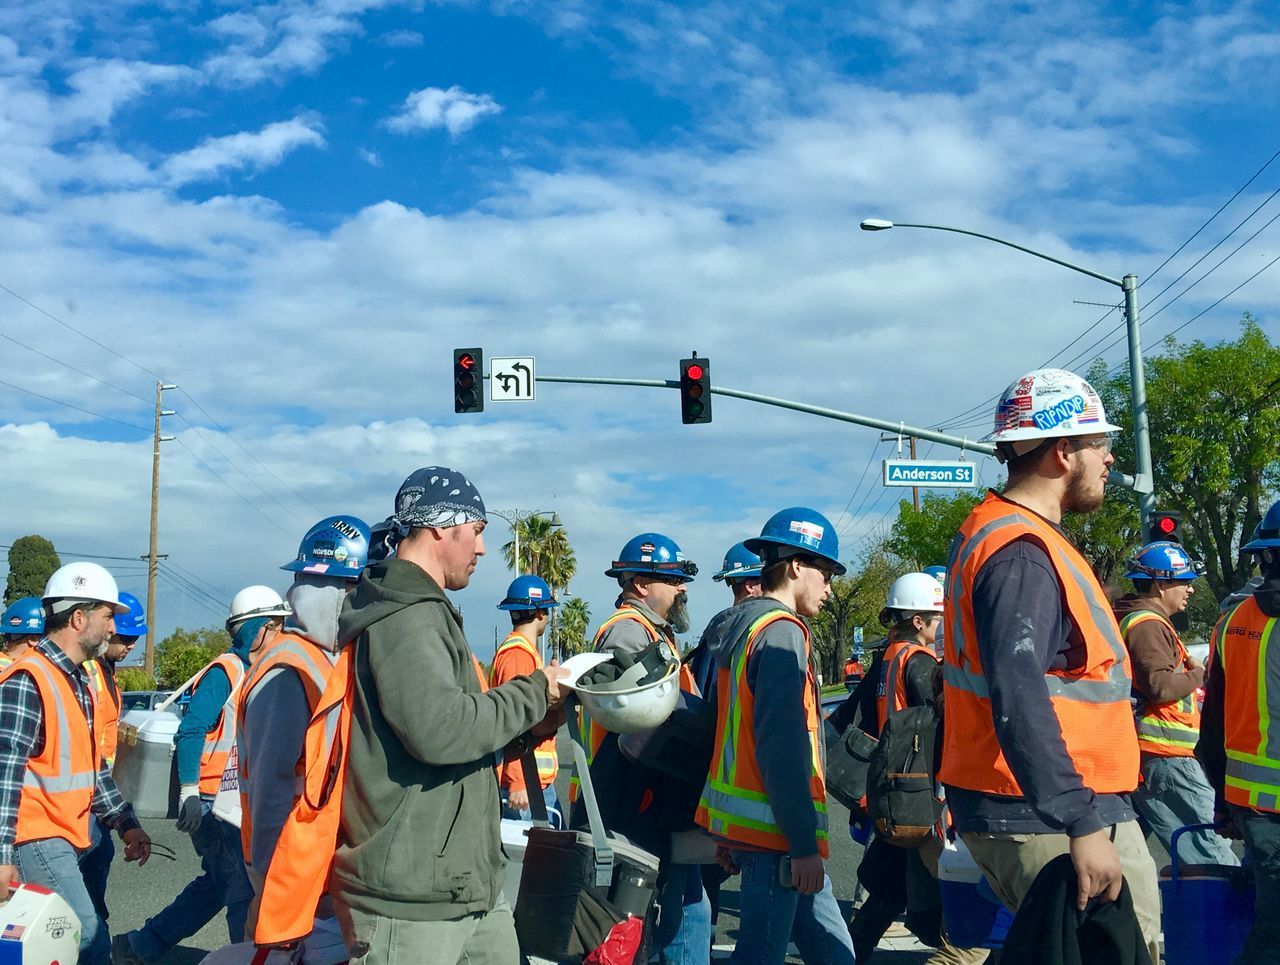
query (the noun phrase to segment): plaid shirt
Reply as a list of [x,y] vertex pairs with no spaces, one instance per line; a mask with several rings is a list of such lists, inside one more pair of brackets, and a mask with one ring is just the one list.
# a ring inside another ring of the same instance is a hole
[[[15,837],[20,798],[29,758],[41,754],[44,744],[44,710],[39,692],[30,674],[18,672],[0,684],[0,865],[15,863]],[[139,826],[130,804],[124,800],[114,781],[109,764],[105,760],[101,763],[90,810],[108,826],[122,834]],[[67,676],[81,706],[91,734],[94,709],[90,682],[83,668],[77,665],[49,638],[45,638],[35,647]]]

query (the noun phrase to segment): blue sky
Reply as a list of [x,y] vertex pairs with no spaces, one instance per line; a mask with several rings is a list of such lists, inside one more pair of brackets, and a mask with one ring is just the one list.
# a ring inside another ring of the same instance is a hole
[[[1110,274],[1151,274],[1280,148],[1274,105],[1280,42],[1270,4],[875,2],[856,5],[616,2],[289,0],[271,4],[48,1],[0,4],[0,286],[1,321],[0,432],[0,545],[35,531],[74,551],[129,558],[145,551],[154,378],[176,382],[162,472],[162,548],[178,567],[161,586],[158,625],[217,623],[214,601],[253,581],[285,586],[278,570],[309,523],[334,511],[384,517],[400,480],[417,466],[441,462],[469,473],[493,507],[558,510],[578,550],[581,574],[571,586],[603,617],[614,592],[600,573],[630,534],[666,530],[710,573],[725,550],[783,505],[810,504],[836,519],[849,558],[892,516],[895,493],[879,488],[877,459],[890,453],[871,431],[718,398],[711,426],[681,427],[676,398],[653,390],[541,386],[537,403],[457,418],[449,406],[449,349],[478,343],[491,355],[536,355],[540,373],[670,378],[691,348],[713,359],[716,383],[980,436],[990,419],[986,402],[1012,379],[1055,355],[1098,319],[1108,287],[980,241],[920,231],[858,232],[861,217],[949,224],[1007,237]],[[1152,280],[1151,296],[1189,269],[1184,279],[1146,307],[1149,347],[1279,255],[1271,201],[1198,267],[1192,265],[1280,186],[1280,161],[1268,168]],[[1180,334],[1228,338],[1247,309],[1275,336],[1280,270],[1259,275]],[[460,599],[479,653],[487,654],[507,573],[490,557]],[[1123,345],[1082,352],[1118,323],[1114,316],[1056,360],[1082,370],[1099,350],[1117,364]],[[700,579],[691,598],[696,626],[726,602],[722,589]],[[139,566],[118,561],[123,585],[140,590]],[[1260,228],[1264,230],[1219,268],[1217,261]]]

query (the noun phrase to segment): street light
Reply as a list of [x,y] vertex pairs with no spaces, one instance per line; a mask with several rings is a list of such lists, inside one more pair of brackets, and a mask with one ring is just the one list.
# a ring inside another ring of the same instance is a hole
[[896,227],[917,228],[957,233],[987,240],[1053,263],[1120,288],[1124,295],[1124,311],[1127,331],[1136,469],[1132,487],[1139,497],[1139,512],[1144,542],[1149,538],[1148,528],[1150,515],[1155,509],[1153,469],[1146,395],[1145,374],[1141,345],[1136,275],[1128,274],[1118,279],[1003,239],[971,230],[938,225],[903,223],[882,219],[865,219],[859,223],[863,231],[882,231]]

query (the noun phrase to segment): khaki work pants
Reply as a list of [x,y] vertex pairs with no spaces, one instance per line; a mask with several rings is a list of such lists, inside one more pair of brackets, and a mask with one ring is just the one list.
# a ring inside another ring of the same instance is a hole
[[422,965],[427,962],[449,965],[512,965],[521,960],[512,912],[505,898],[500,896],[493,911],[448,921],[414,921],[381,917],[354,910],[335,900],[335,908],[346,946],[351,955],[350,965]]
[[[965,832],[962,837],[975,862],[983,872],[995,893],[1008,908],[1015,913],[1039,872],[1051,859],[1069,852],[1069,837],[1064,834],[1007,834],[980,832]],[[1132,897],[1135,913],[1154,965],[1160,964],[1159,936],[1161,932],[1160,905],[1156,867],[1137,821],[1127,821],[1114,826],[1114,844]]]

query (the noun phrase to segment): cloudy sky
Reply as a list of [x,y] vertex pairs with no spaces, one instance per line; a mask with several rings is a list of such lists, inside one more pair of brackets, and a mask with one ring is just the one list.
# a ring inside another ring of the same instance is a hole
[[[711,425],[681,426],[676,394],[656,389],[541,385],[534,404],[490,404],[480,417],[451,412],[450,349],[478,344],[492,355],[535,355],[539,374],[670,379],[691,349],[711,358],[717,384],[980,437],[998,390],[1046,361],[1083,370],[1094,356],[1123,361],[1115,314],[1090,304],[1117,300],[1111,287],[987,242],[922,230],[860,233],[862,217],[959,226],[998,235],[1113,275],[1139,274],[1149,349],[1166,336],[1228,338],[1247,309],[1277,338],[1280,268],[1253,276],[1279,254],[1276,148],[1280,40],[1271,3],[1009,3],[969,0],[875,0],[858,4],[329,0],[262,3],[96,0],[3,1],[0,24],[0,546],[32,531],[51,537],[64,554],[110,557],[124,587],[142,594],[155,379],[170,381],[162,473],[159,628],[218,624],[230,594],[247,583],[287,584],[279,571],[310,522],[336,511],[382,519],[402,478],[419,465],[446,464],[468,473],[492,508],[559,511],[579,555],[573,590],[604,616],[615,592],[601,573],[630,534],[652,529],[673,535],[710,575],[726,548],[784,505],[811,504],[837,522],[846,559],[892,517],[898,492],[880,487],[878,461],[893,450],[875,431],[718,397]],[[506,580],[496,540],[461,603],[477,653],[489,655]],[[700,577],[690,594],[696,627],[728,601],[725,590]]]

